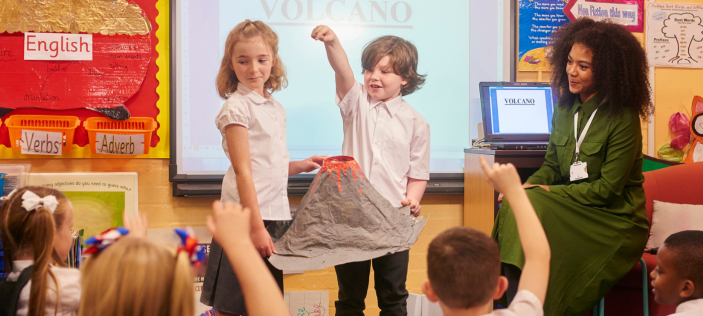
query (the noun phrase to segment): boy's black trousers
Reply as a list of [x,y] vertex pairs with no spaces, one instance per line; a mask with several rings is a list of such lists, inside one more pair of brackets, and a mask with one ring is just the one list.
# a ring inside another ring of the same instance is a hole
[[367,261],[346,263],[342,265],[335,266],[339,289],[338,299],[335,303],[336,311],[336,316],[364,316],[365,302],[369,282],[370,269],[373,265],[375,287],[381,316],[407,316],[407,304],[408,292],[405,285],[408,271],[409,251],[405,251],[388,255]]

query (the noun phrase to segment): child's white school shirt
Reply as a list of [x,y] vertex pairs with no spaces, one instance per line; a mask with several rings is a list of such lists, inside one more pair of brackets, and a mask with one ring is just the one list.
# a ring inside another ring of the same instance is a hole
[[355,84],[341,101],[337,95],[335,100],[340,109],[343,120],[344,139],[342,151],[344,155],[351,156],[358,162],[363,172],[375,189],[395,207],[401,207],[401,201],[406,200],[408,179],[429,180],[430,149],[430,128],[426,120],[399,96],[385,103],[371,98],[363,85],[357,81]]
[[[286,111],[272,96],[267,99],[240,83],[237,89],[225,102],[216,118],[216,125],[222,136],[222,146],[228,158],[230,158],[225,133],[225,127],[234,124],[247,127],[252,168],[252,175],[258,201],[260,213],[263,220],[291,220],[287,189],[289,166],[289,155],[286,144]],[[235,174],[231,165],[224,176],[221,197],[223,201],[240,202]]]
[[703,315],[703,299],[698,299],[694,300],[687,301],[678,305],[676,309],[676,313],[669,315],[672,316],[691,316],[695,315],[698,316]]
[[[51,277],[47,275],[47,295],[45,303],[45,315],[54,315],[54,311],[58,308],[56,315],[63,316],[70,316],[77,315],[81,294],[81,277],[80,270],[73,268],[65,268],[52,266],[50,268],[57,280],[60,297],[57,301],[56,292],[56,285]],[[24,316],[28,314],[31,285],[31,279],[21,290],[18,304],[17,316]],[[8,275],[7,279],[11,281],[17,280],[22,270],[34,264],[32,260],[15,260],[13,264],[12,272]]]
[[542,303],[540,301],[533,293],[527,290],[521,290],[516,295],[507,309],[494,310],[493,312],[482,316],[543,316],[544,314]]

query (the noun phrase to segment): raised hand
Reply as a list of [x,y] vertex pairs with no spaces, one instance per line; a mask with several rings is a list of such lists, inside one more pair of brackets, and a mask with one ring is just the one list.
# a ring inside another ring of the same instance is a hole
[[327,43],[335,41],[337,38],[336,34],[328,27],[324,25],[319,25],[313,29],[311,36],[314,40],[323,41],[321,42]]

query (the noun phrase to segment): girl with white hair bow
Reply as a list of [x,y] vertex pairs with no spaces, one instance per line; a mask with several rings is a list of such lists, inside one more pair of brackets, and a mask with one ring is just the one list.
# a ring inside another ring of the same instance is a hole
[[58,190],[41,187],[23,187],[2,198],[0,209],[0,229],[5,261],[5,272],[7,277],[0,282],[0,316],[9,315],[76,315],[80,299],[81,290],[79,270],[65,267],[65,263],[72,245],[73,208],[69,200]]

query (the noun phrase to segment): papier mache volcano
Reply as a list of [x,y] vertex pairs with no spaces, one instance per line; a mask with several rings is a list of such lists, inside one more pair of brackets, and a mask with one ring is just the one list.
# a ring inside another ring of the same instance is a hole
[[290,226],[275,243],[275,248],[278,254],[270,257],[269,261],[277,268],[283,270],[315,270],[345,263],[369,260],[389,254],[407,250],[415,243],[426,221],[411,215],[409,206],[396,208],[376,191],[353,158],[346,155],[326,158],[309,190],[303,198]]

